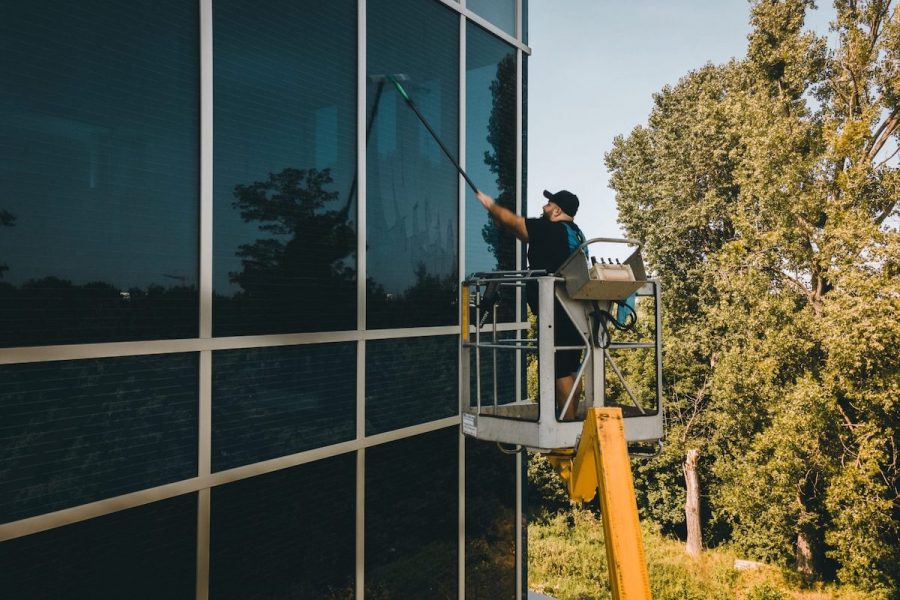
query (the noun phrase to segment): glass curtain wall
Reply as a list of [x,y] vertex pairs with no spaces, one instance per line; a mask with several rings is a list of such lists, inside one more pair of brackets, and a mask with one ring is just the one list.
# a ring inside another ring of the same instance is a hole
[[[516,31],[517,0],[460,4],[435,0],[367,0],[363,13],[356,1],[218,0],[49,3],[0,1],[0,595],[13,597],[170,598],[516,598],[521,505],[516,482],[521,460],[459,435],[459,279],[472,269],[512,268],[522,251],[487,221],[450,161],[389,78],[394,77],[446,147],[487,191],[514,209],[518,204],[517,62],[527,51]],[[508,359],[484,369],[506,374],[500,388],[504,403],[515,398],[522,369]],[[504,312],[503,337],[522,326]]]

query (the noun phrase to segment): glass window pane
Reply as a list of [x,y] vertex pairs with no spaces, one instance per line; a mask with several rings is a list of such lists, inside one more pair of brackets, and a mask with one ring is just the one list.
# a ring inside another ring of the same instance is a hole
[[511,35],[515,36],[515,10],[516,0],[467,0],[466,7]]
[[356,127],[357,58],[356,3],[352,0],[321,1],[269,0],[257,3],[246,0],[217,0],[213,3],[214,67],[214,332],[216,336],[356,329]]
[[73,2],[5,2],[0,14],[0,347],[197,336],[198,327],[199,101],[199,39],[198,4],[173,0],[118,2],[85,1]]
[[212,453],[212,470],[217,471],[352,439],[356,432],[356,343],[342,343],[217,351],[213,354]]
[[416,0],[370,0],[367,4],[368,15],[367,36],[367,110],[370,132],[367,136],[367,326],[373,328],[447,325],[457,323],[458,235],[458,176],[456,170],[397,90],[384,76],[396,74],[418,109],[454,157],[458,159],[459,65],[459,15],[439,2]]
[[370,435],[455,415],[458,411],[458,336],[442,336],[387,340],[369,341],[366,346],[366,434]]
[[516,456],[500,452],[495,444],[465,438],[466,493],[466,597],[496,600],[513,600],[516,595],[515,575],[516,569]]
[[439,600],[455,600],[458,596],[457,565],[458,527],[458,428],[454,427],[366,449],[365,587],[366,597],[383,598],[423,598]]
[[174,354],[0,366],[0,522],[6,522],[196,476],[197,467],[197,431],[198,359],[196,354]]
[[351,453],[213,488],[211,494],[210,573],[210,597],[214,600],[226,599],[315,598],[342,600],[354,597],[355,551],[355,454]]
[[[512,47],[477,26],[469,26],[467,32],[466,99],[466,144],[467,170],[483,191],[495,198],[498,203],[515,212],[516,208],[516,53]],[[512,233],[496,224],[478,204],[471,189],[467,188],[466,233],[466,273],[516,269],[516,238]],[[506,288],[498,308],[498,318],[502,321],[512,321],[515,313],[515,294],[512,288]]]
[[194,599],[196,583],[197,494],[188,494],[0,543],[0,585],[5,597],[36,599],[89,598],[93,600],[148,599]]

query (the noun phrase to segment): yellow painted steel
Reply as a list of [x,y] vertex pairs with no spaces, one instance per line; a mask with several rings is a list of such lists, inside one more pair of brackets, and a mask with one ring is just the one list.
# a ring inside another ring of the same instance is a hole
[[548,458],[567,482],[570,499],[583,502],[591,501],[599,488],[606,551],[610,574],[612,596],[613,600],[651,599],[651,594],[637,510],[633,481],[624,433],[624,426],[621,408],[589,408],[582,434],[574,457],[564,452],[555,452]]
[[460,322],[462,341],[468,341],[469,337],[469,285],[461,285],[460,290]]

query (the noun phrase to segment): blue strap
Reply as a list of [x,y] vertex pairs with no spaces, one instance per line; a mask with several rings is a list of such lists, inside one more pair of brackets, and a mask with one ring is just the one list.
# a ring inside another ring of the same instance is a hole
[[[584,243],[586,238],[579,228],[573,223],[564,220],[563,223],[566,227],[567,235],[567,240],[570,253],[576,250],[580,245]],[[585,258],[589,260],[589,255],[587,247],[582,248]]]

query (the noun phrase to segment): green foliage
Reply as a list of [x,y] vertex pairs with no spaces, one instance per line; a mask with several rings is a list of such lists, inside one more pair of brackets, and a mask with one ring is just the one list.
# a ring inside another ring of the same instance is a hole
[[767,581],[766,581],[752,587],[745,596],[745,600],[782,600],[784,596],[779,588]]
[[[745,554],[799,569],[805,577],[836,577],[877,594],[898,594],[896,565],[900,563],[900,475],[896,434],[900,420],[900,374],[900,235],[897,230],[900,168],[890,152],[900,141],[900,12],[891,0],[836,1],[835,48],[803,28],[809,0],[752,1],[747,56],[720,66],[706,65],[657,93],[647,124],[616,138],[606,160],[625,233],[643,241],[645,256],[663,286],[665,380],[669,445],[655,460],[634,465],[640,512],[671,532],[683,527],[683,461],[687,448],[699,448],[707,547],[730,541]],[[762,587],[747,597],[777,597]]]
[[571,508],[566,487],[563,481],[557,474],[547,459],[538,453],[529,453],[527,468],[527,498],[529,522],[545,522],[558,514],[568,512]]
[[[801,592],[797,585],[787,580],[778,569],[764,565],[756,569],[741,572],[734,568],[735,554],[727,549],[709,550],[695,560],[687,556],[681,543],[646,527],[643,532],[643,540],[653,598],[657,600],[711,599],[772,600],[783,598],[866,600],[882,596],[857,592],[852,589],[817,586],[816,591]],[[529,588],[562,600],[597,600],[610,598],[607,561],[603,539],[602,521],[590,511],[575,510],[569,515],[557,515],[545,523],[529,524]]]

